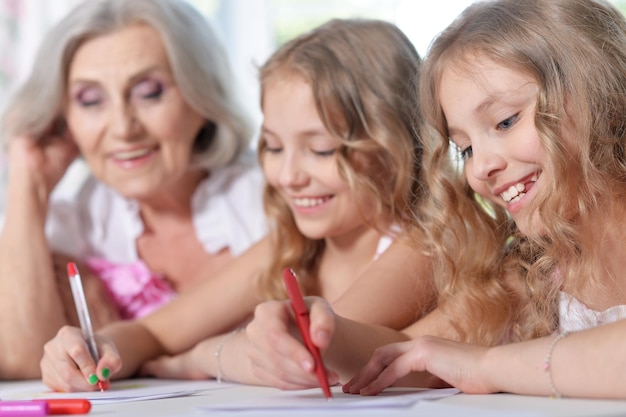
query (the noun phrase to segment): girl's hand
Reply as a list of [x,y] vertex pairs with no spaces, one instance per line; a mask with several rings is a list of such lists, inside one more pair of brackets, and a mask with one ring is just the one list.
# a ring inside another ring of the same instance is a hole
[[431,386],[440,387],[446,383],[468,393],[484,394],[498,392],[490,384],[485,375],[485,367],[481,366],[481,362],[489,350],[489,348],[466,344],[435,337],[427,336],[407,342],[389,344],[377,349],[368,363],[359,374],[343,386],[343,391],[347,393],[366,395],[375,395],[380,392],[411,372],[427,372],[434,376],[431,380]]
[[65,326],[60,329],[55,337],[44,346],[44,354],[40,364],[43,382],[53,390],[63,392],[86,391],[94,391],[98,389],[97,382],[106,380],[121,369],[122,361],[114,344],[106,338],[96,335],[96,341],[101,359],[96,366],[91,356],[86,342],[83,337],[81,329],[69,326]]
[[[85,265],[77,262],[80,273],[83,286],[93,328],[97,330],[110,323],[121,319],[119,311],[102,280]],[[72,325],[79,326],[78,318],[67,273],[67,263],[74,260],[68,256],[63,254],[55,253],[53,256],[53,262],[54,270],[57,280],[60,295],[62,299],[68,321]]]
[[47,198],[52,190],[62,178],[70,164],[79,154],[78,149],[66,130],[61,132],[54,132],[55,128],[46,137],[36,140],[32,137],[24,136],[13,138],[9,143],[9,161],[10,173],[15,173],[14,178],[26,179],[36,186],[41,193]]
[[[251,362],[251,368],[254,375],[263,384],[283,389],[300,389],[318,387],[319,383],[314,370],[314,359],[302,342],[292,311],[291,306],[288,301],[269,301],[259,304],[256,309],[253,320],[247,325],[246,332],[248,343],[248,356]],[[306,297],[311,324],[310,331],[312,342],[323,352],[329,345],[335,326],[335,317],[326,301],[316,297]],[[338,383],[338,374],[328,369],[329,384],[334,385]]]
[[173,356],[162,356],[154,360],[146,362],[142,367],[139,373],[140,376],[150,376],[158,378],[171,379],[184,379],[199,380],[208,379],[210,376],[205,373],[199,365],[205,361],[210,360],[210,353],[205,346],[207,342],[201,342],[192,349],[184,353]]

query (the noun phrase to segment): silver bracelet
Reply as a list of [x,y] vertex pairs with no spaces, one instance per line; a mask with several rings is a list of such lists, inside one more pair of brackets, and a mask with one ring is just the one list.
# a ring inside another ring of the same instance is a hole
[[222,350],[227,341],[228,341],[238,333],[245,328],[243,327],[238,327],[230,332],[225,336],[223,338],[215,349],[214,356],[216,358],[217,366],[217,372],[216,379],[218,383],[222,383],[223,374],[223,370],[222,370],[220,358]]
[[556,345],[562,339],[569,335],[570,333],[569,331],[565,331],[565,332],[558,334],[553,340],[550,346],[544,359],[543,366],[543,370],[547,373],[549,382],[552,392],[551,398],[562,398],[562,394],[556,387],[553,380],[551,367],[552,355]]

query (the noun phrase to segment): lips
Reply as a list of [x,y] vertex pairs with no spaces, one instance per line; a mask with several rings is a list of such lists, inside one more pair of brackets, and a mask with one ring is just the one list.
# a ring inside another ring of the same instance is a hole
[[500,192],[500,197],[507,203],[513,203],[518,201],[525,196],[526,192],[528,186],[536,182],[541,173],[537,172],[530,177],[528,181],[524,182],[520,182],[510,186],[510,187],[501,193]]

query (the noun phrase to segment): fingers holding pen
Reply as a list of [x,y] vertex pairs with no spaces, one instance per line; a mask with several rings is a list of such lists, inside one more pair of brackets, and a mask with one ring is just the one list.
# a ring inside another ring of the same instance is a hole
[[97,337],[98,344],[102,355],[98,365],[94,361],[80,329],[72,326],[64,326],[58,331],[57,335],[44,346],[44,354],[40,364],[43,382],[52,389],[63,392],[90,391],[102,389],[102,382],[106,382],[109,376],[121,368],[121,361],[115,347],[105,339]]
[[40,364],[43,382],[52,389],[63,392],[84,391],[91,391],[97,388],[89,382],[88,375],[95,374],[96,366],[89,352],[87,345],[84,340],[80,329],[69,326],[65,326],[60,329],[55,337],[44,345],[44,354]]

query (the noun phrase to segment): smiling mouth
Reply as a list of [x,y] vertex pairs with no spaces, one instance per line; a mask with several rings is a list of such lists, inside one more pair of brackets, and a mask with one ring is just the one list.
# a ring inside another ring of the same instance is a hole
[[506,190],[499,195],[506,203],[513,203],[518,201],[526,195],[526,190],[527,184],[534,183],[536,182],[541,173],[542,172],[538,172],[533,174],[529,181],[525,183],[521,183],[521,182],[511,186]]
[[331,196],[324,196],[326,197],[310,198],[294,198],[293,201],[294,206],[304,208],[309,208],[317,206],[322,204],[326,202],[332,198]]
[[144,149],[139,149],[128,151],[117,152],[111,155],[113,159],[120,161],[124,161],[136,159],[143,157],[153,152],[154,148],[142,148]]

